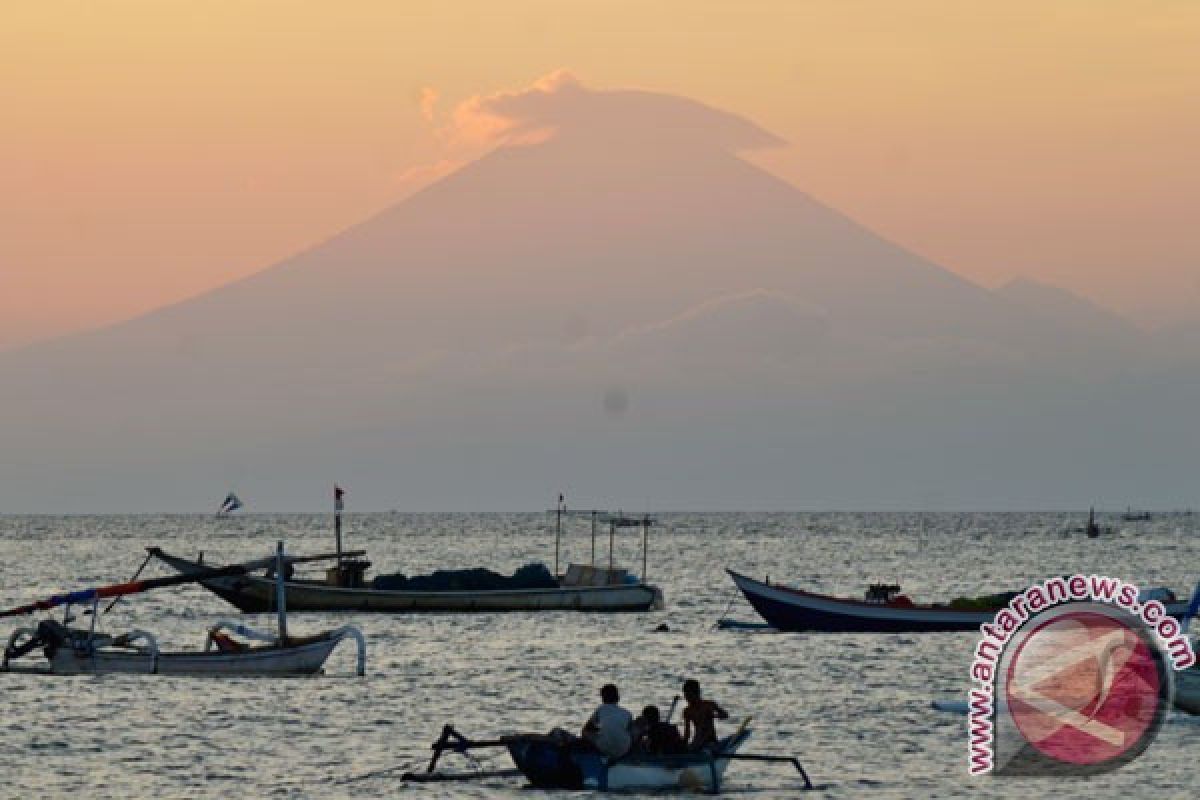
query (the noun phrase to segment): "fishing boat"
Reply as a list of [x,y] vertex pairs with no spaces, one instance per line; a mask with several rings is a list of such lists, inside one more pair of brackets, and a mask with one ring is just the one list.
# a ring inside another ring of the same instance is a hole
[[[735,584],[762,618],[777,630],[855,633],[912,633],[958,631],[977,631],[980,625],[992,621],[998,611],[1006,605],[1013,593],[992,595],[964,605],[975,605],[980,607],[960,608],[940,604],[918,605],[900,593],[897,584],[879,584],[869,588],[864,599],[841,598],[757,580],[727,569]],[[1189,602],[1177,602],[1169,599],[1163,604],[1170,616],[1181,618],[1188,612]]]
[[507,748],[516,767],[535,788],[607,791],[685,789],[711,792],[720,791],[722,779],[734,755],[749,738],[752,731],[746,730],[721,740],[713,753],[700,752],[675,755],[659,755],[633,754],[613,760],[590,748],[585,749],[555,742],[544,736],[532,735],[507,737]]
[[[116,599],[145,591],[197,581],[205,574],[230,575],[253,564],[226,567],[199,574],[129,582],[67,593],[5,611],[0,616],[12,616],[63,607],[63,622],[45,618],[35,627],[20,627],[9,636],[0,665],[0,671],[61,675],[126,673],[131,674],[236,676],[286,676],[319,674],[328,658],[340,643],[349,638],[357,643],[357,675],[365,674],[366,641],[358,629],[350,625],[312,635],[297,637],[288,635],[285,604],[278,605],[276,634],[262,632],[224,620],[209,628],[202,651],[162,651],[155,636],[139,629],[115,636],[96,631],[100,599]],[[69,628],[72,605],[88,605],[91,619],[89,628]],[[46,663],[30,666],[16,661],[40,649]],[[275,562],[280,571],[287,562],[280,542]],[[234,639],[234,635],[257,643],[253,644]]]
[[[594,612],[636,612],[663,609],[664,602],[661,589],[645,582],[649,529],[656,522],[648,516],[636,517],[587,511],[592,518],[592,564],[570,564],[563,573],[558,572],[563,521],[572,515],[561,501],[556,511],[554,572],[540,565],[529,565],[510,577],[483,570],[443,571],[428,577],[380,576],[369,582],[365,576],[371,562],[362,559],[366,552],[342,550],[341,523],[342,497],[335,495],[335,553],[293,558],[291,563],[327,560],[336,562],[321,577],[301,578],[289,571],[283,582],[286,606],[293,611],[450,612],[569,611]],[[276,579],[268,566],[260,575],[245,573],[200,579],[199,584],[244,612],[265,612],[273,609]],[[637,577],[613,563],[614,541],[618,528],[642,529],[643,561],[642,577]],[[157,547],[148,547],[147,553],[182,574],[197,574],[209,568],[202,560],[172,555]],[[599,524],[609,527],[609,558],[607,566],[596,565],[596,535]]]
[[1090,508],[1087,520],[1085,524],[1081,526],[1074,526],[1066,529],[1066,533],[1071,534],[1084,533],[1088,538],[1095,539],[1104,535],[1110,535],[1116,532],[1114,528],[1110,526],[1101,526],[1097,523],[1094,507]]
[[[577,739],[553,735],[531,734],[510,735],[491,740],[472,741],[447,725],[432,747],[434,754],[425,772],[404,774],[403,780],[415,782],[432,782],[471,779],[477,775],[436,773],[435,769],[442,752],[462,753],[479,748],[502,747],[507,750],[516,768],[535,788],[603,791],[645,791],[684,790],[720,793],[727,768],[734,760],[792,764],[803,778],[805,790],[814,787],[799,760],[793,757],[743,753],[739,752],[752,733],[747,721],[735,734],[718,741],[712,750],[668,755],[651,755],[635,751],[616,759],[609,758]],[[488,777],[512,774],[507,772],[493,772]]]
[[1121,519],[1125,521],[1137,522],[1153,520],[1153,515],[1150,511],[1134,510],[1132,506],[1128,506],[1126,512],[1122,514]]
[[[358,675],[365,672],[365,644],[361,632],[349,626],[307,637],[288,637],[285,641],[226,621],[209,629],[204,649],[195,651],[161,651],[153,634],[139,630],[113,636],[86,629],[68,627],[48,618],[33,628],[20,628],[11,635],[0,663],[0,671],[65,675],[122,673],[131,674],[239,676],[294,676],[318,674],[333,651],[344,639],[351,638],[358,642]],[[215,646],[218,641],[230,642],[225,630],[245,637],[267,641],[260,645],[239,644],[230,649]],[[47,664],[30,667],[12,662],[40,648]]]

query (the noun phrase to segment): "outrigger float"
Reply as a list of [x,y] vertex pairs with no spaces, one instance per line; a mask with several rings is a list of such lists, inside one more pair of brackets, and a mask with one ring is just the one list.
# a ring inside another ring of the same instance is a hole
[[[736,733],[719,740],[713,750],[667,755],[652,755],[634,752],[617,759],[611,759],[578,740],[565,741],[559,737],[540,734],[516,734],[488,740],[471,740],[447,724],[432,746],[433,754],[425,772],[405,773],[401,780],[412,782],[443,782],[523,775],[534,788],[552,789],[610,791],[645,790],[658,791],[679,789],[717,793],[721,791],[724,775],[732,761],[790,764],[799,772],[807,791],[814,787],[798,758],[739,752],[752,733],[747,719]],[[443,752],[463,753],[484,748],[506,748],[516,769],[473,773],[440,773],[435,770]]]
[[[203,651],[161,651],[154,635],[137,629],[116,637],[96,631],[100,599],[113,598],[106,611],[122,597],[155,589],[232,576],[273,561],[278,575],[289,561],[280,542],[275,557],[240,565],[232,565],[200,573],[129,582],[56,595],[47,599],[1,612],[0,616],[15,616],[64,607],[63,623],[47,618],[32,628],[18,628],[8,639],[0,665],[0,671],[56,675],[127,673],[132,674],[237,676],[285,676],[319,674],[330,654],[345,638],[357,643],[357,675],[365,675],[366,646],[362,632],[350,625],[304,637],[289,636],[282,592],[277,603],[277,633],[273,635],[223,620],[208,630]],[[69,627],[71,605],[90,606],[91,624],[87,629]],[[13,663],[40,648],[47,663],[35,665]],[[228,634],[260,642],[254,645],[239,642]]]
[[[336,552],[293,559],[291,563],[326,560],[335,562],[322,578],[299,578],[288,570],[283,585],[287,607],[294,611],[450,612],[567,611],[596,612],[642,612],[664,608],[662,589],[645,582],[649,529],[657,523],[648,516],[632,517],[596,511],[569,512],[561,499],[555,513],[555,561],[553,574],[545,566],[526,567],[510,578],[483,570],[451,571],[409,580],[399,576],[380,576],[368,584],[365,575],[372,563],[363,559],[365,551],[342,551],[340,495],[335,495]],[[247,571],[198,577],[196,582],[245,613],[265,612],[273,609],[276,580],[269,567],[264,575],[254,575]],[[585,514],[591,518],[592,554],[591,564],[571,564],[560,574],[559,558],[564,519]],[[616,530],[627,528],[642,529],[642,574],[639,578],[615,566],[613,556]],[[192,560],[168,553],[157,547],[148,547],[147,553],[183,575],[200,575],[210,568],[200,559]],[[609,528],[609,555],[607,568],[596,564],[596,535],[600,524]],[[483,572],[489,580],[486,585],[472,585],[465,579]],[[534,580],[521,580],[525,571],[532,570]],[[459,582],[469,584],[470,588],[454,588]]]

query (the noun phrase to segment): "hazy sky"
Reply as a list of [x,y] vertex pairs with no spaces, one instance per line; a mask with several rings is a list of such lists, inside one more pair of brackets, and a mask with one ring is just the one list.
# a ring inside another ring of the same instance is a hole
[[1200,4],[1188,2],[1041,2],[993,4],[950,2],[683,2],[341,2],[114,2],[10,4],[0,34],[0,347],[126,317],[263,268],[396,200],[485,147],[488,131],[455,124],[455,109],[471,109],[471,97],[520,88],[564,67],[593,86],[648,88],[694,98],[748,117],[789,142],[789,147],[755,153],[754,160],[888,237],[990,287],[1021,274],[1060,284],[1149,324],[1197,317],[1200,300],[1200,242],[1194,218],[1200,203]]

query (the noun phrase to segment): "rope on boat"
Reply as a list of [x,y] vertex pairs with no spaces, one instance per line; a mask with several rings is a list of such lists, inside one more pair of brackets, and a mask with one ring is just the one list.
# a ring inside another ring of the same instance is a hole
[[[128,582],[132,582],[137,580],[142,572],[153,557],[153,554],[148,553],[145,559]],[[119,594],[103,609],[102,614],[108,614],[123,598]]]
[[722,620],[726,618],[729,612],[740,596],[740,591],[735,587],[732,591],[732,596],[728,604],[723,612],[713,624],[711,630],[720,629]]

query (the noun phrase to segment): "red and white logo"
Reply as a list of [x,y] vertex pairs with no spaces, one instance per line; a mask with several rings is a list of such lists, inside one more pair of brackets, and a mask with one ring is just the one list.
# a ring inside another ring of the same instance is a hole
[[1068,610],[1037,622],[1018,645],[1006,670],[1005,692],[1009,713],[1020,735],[1041,754],[1056,761],[1082,765],[1100,765],[1140,751],[1156,731],[1164,701],[1170,697],[1158,652],[1135,619],[1104,609]]

